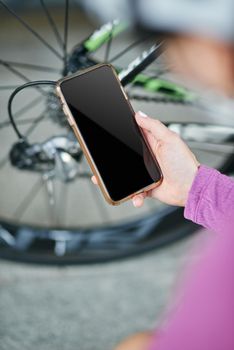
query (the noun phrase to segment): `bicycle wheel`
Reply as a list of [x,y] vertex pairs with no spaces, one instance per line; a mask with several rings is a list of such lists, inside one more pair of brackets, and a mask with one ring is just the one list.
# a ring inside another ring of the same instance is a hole
[[[183,209],[170,208],[155,201],[147,201],[143,209],[135,210],[130,202],[113,208],[105,203],[98,190],[90,182],[91,174],[79,146],[69,128],[53,90],[40,88],[27,90],[18,97],[14,107],[18,124],[30,140],[30,147],[24,147],[16,143],[6,112],[7,101],[13,88],[26,81],[47,78],[56,79],[98,62],[109,61],[116,65],[117,71],[121,71],[146,48],[152,46],[152,38],[135,38],[134,33],[125,31],[126,26],[116,21],[108,24],[96,31],[80,12],[77,6],[72,6],[68,0],[64,1],[59,9],[51,8],[46,1],[41,0],[38,7],[30,9],[11,6],[0,0],[2,28],[0,39],[7,49],[2,55],[0,62],[4,79],[7,83],[0,86],[3,109],[0,124],[2,150],[0,164],[1,171],[0,180],[1,185],[0,256],[7,259],[45,264],[70,264],[103,262],[145,252],[166,245],[190,234],[196,230],[197,226],[183,219]],[[233,147],[233,126],[217,126],[218,122],[205,117],[201,112],[196,113],[194,108],[189,106],[193,97],[187,90],[169,81],[170,75],[159,61],[144,70],[139,61],[133,66],[139,68],[131,77],[127,87],[135,109],[143,109],[151,115],[163,115],[162,120],[179,133],[197,149],[199,158],[209,164],[232,172],[233,160],[231,155]],[[187,118],[188,107],[194,115]],[[13,54],[16,60],[9,59]]]

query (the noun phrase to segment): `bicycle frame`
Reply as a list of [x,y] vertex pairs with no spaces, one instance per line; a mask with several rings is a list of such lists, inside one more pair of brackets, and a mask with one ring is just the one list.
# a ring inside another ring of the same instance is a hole
[[[192,103],[196,101],[197,97],[196,95],[181,86],[158,77],[150,76],[141,72],[146,68],[163,52],[162,43],[154,45],[149,49],[145,51],[138,57],[134,61],[130,63],[127,69],[123,70],[119,67],[115,68],[123,85],[131,84],[142,88],[153,93],[158,93],[165,97],[172,102],[188,103]],[[103,25],[102,27],[95,31],[87,38],[75,47],[72,54],[77,57],[77,64],[80,57],[87,57],[87,60],[90,60],[90,64],[94,64],[99,63],[91,60],[90,55],[95,53],[102,45],[107,44],[114,38],[128,29],[129,27],[127,23],[123,23],[118,20],[113,21]],[[111,64],[116,58],[110,60]]]

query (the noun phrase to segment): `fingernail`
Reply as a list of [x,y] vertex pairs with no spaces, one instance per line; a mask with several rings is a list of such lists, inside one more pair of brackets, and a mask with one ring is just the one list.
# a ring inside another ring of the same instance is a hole
[[140,111],[139,110],[137,114],[141,117],[146,118],[147,116],[144,112]]
[[134,207],[137,207],[137,199],[133,199],[133,203]]

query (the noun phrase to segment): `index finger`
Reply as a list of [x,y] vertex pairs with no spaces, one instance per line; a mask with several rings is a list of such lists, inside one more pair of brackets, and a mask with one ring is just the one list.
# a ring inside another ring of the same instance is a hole
[[158,120],[152,118],[148,116],[141,112],[137,112],[136,115],[136,120],[139,126],[144,129],[152,133],[154,137],[158,140],[164,139],[169,133],[170,132],[168,128],[162,123]]

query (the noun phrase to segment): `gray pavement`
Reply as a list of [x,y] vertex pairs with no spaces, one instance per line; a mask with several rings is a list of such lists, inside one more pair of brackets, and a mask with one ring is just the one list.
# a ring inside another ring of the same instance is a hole
[[173,287],[184,262],[193,238],[190,238],[162,250],[153,252],[140,257],[132,258],[128,260],[100,265],[60,268],[31,266],[0,261],[0,350],[75,350],[109,350],[119,341],[126,336],[137,331],[152,329],[158,324],[164,307],[174,289]]

